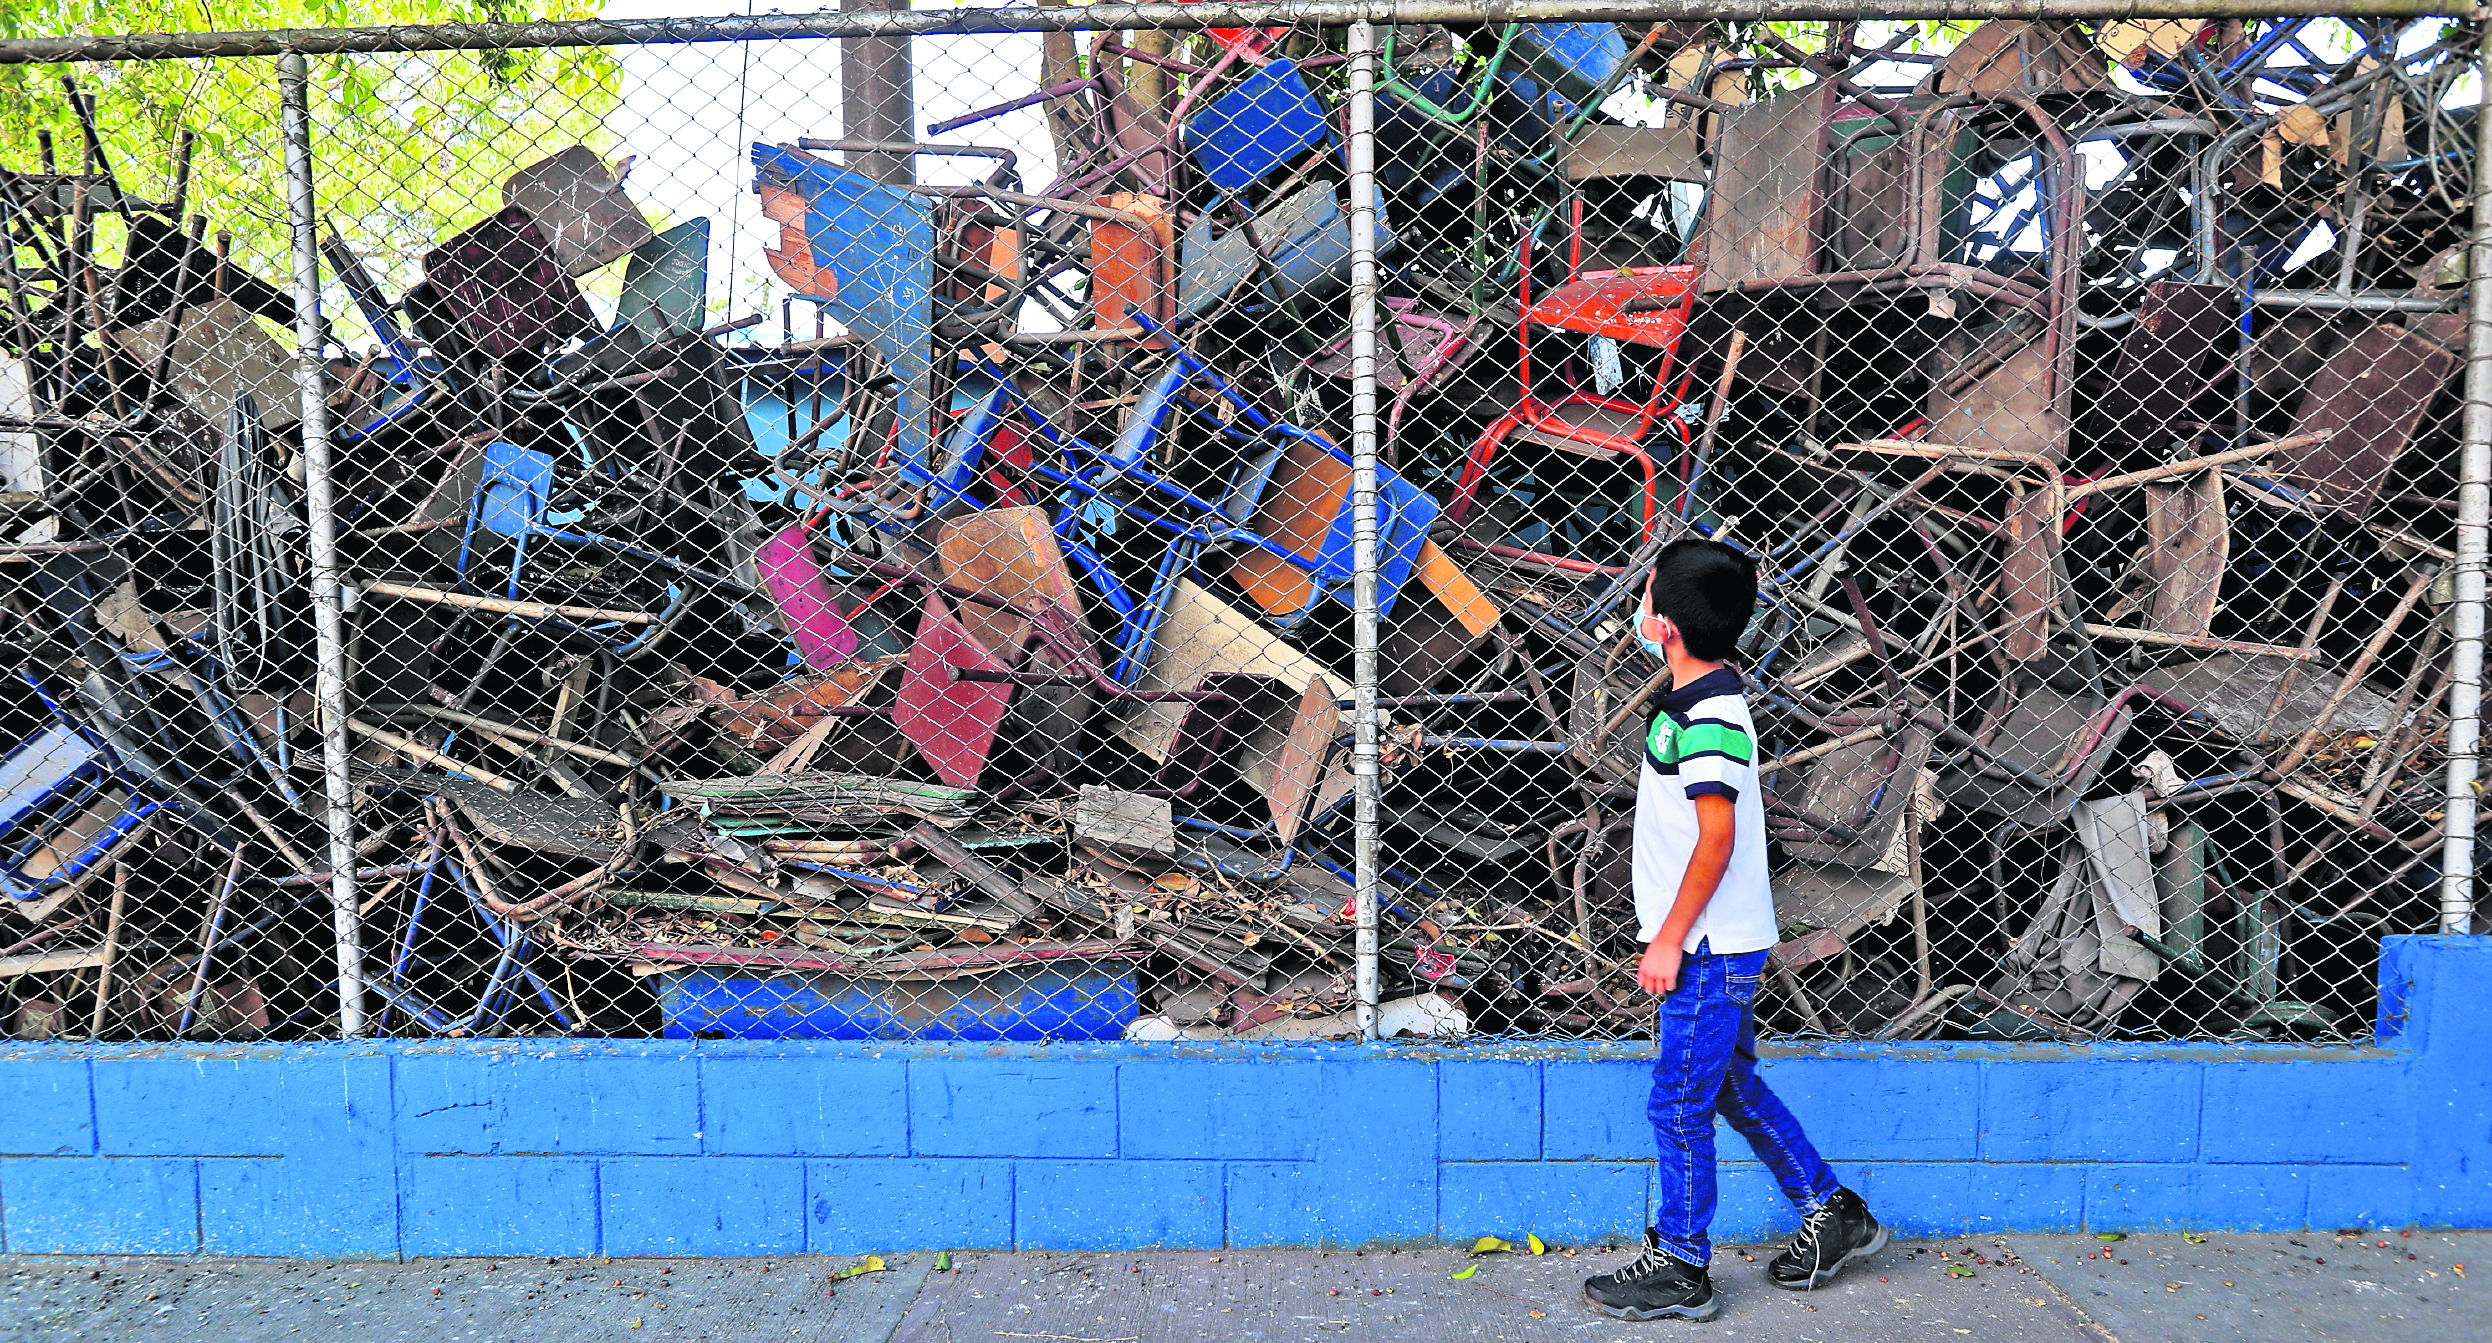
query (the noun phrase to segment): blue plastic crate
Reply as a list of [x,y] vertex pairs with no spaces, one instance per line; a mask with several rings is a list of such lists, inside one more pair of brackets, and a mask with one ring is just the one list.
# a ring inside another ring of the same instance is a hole
[[1276,168],[1330,138],[1326,113],[1291,60],[1276,60],[1254,72],[1186,124],[1184,139],[1212,183],[1223,192],[1238,192],[1263,179]]

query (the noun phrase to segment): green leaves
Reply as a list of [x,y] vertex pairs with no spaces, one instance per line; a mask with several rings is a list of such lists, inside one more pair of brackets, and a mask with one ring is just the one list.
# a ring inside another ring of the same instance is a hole
[[1475,1256],[1493,1253],[1510,1253],[1513,1247],[1508,1241],[1492,1236],[1483,1236],[1477,1240],[1471,1248],[1470,1253]]
[[939,1253],[933,1265],[933,1271],[940,1272],[950,1272],[954,1266],[950,1251],[946,1250]]
[[[310,58],[319,203],[392,296],[416,279],[420,254],[499,206],[499,182],[520,166],[574,141],[610,151],[604,121],[621,104],[621,67],[612,51],[539,52],[503,67],[506,81],[471,53],[374,53]],[[231,231],[237,266],[283,287],[292,276],[274,60],[252,59],[122,62],[107,69],[25,66],[0,68],[0,164],[23,170],[38,166],[37,133],[48,130],[66,151],[65,171],[78,168],[78,123],[58,76],[69,71],[97,100],[98,131],[121,182],[139,198],[169,200],[176,143],[184,129],[198,135],[189,202],[216,229]],[[448,0],[231,0],[207,7],[190,0],[56,0],[51,5],[0,5],[0,37],[302,28],[433,23],[506,15],[563,20],[597,17],[597,0]],[[98,231],[98,259],[118,265],[123,241],[117,227]],[[360,316],[341,303],[340,334],[352,342],[362,336]]]
[[1970,1278],[1975,1276],[1975,1269],[1969,1265],[1958,1263],[1952,1263],[1946,1266],[1946,1271],[1949,1276],[1957,1278]]
[[1549,1246],[1535,1234],[1527,1233],[1526,1240],[1530,1254],[1537,1256],[1547,1253]]
[[880,1256],[868,1255],[860,1262],[840,1271],[834,1275],[833,1281],[842,1281],[871,1273],[888,1271],[887,1266]]
[[1458,1281],[1469,1279],[1475,1275],[1479,1267],[1477,1263],[1468,1265],[1451,1275],[1451,1280]]

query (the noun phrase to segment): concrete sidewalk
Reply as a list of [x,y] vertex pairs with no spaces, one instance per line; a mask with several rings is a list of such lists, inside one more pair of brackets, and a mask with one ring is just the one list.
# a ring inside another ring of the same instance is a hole
[[1594,1247],[1482,1257],[1469,1279],[1452,1278],[1473,1261],[1458,1249],[1344,1252],[1274,1251],[957,1255],[944,1272],[931,1254],[888,1255],[886,1271],[836,1278],[853,1260],[469,1260],[323,1265],[247,1260],[1,1260],[0,1340],[250,1343],[288,1339],[557,1340],[805,1340],[809,1343],[1175,1343],[1194,1340],[1535,1341],[1672,1336],[1821,1343],[1971,1339],[1986,1343],[2102,1343],[2106,1340],[2230,1343],[2440,1343],[2483,1339],[2487,1309],[2464,1275],[2492,1272],[2492,1232],[2132,1237],[2032,1236],[1896,1243],[1832,1287],[1804,1296],[1771,1289],[1762,1278],[1767,1249],[1724,1250],[1715,1269],[1729,1306],[1715,1323],[1629,1325],[1597,1316],[1580,1298],[1579,1280],[1623,1257]]

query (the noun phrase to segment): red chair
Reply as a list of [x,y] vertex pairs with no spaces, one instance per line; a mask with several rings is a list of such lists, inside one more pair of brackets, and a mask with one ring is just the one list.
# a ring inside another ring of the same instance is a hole
[[[1485,429],[1469,453],[1445,516],[1457,524],[1468,522],[1480,486],[1500,448],[1510,440],[1602,460],[1629,459],[1639,468],[1643,481],[1641,523],[1644,539],[1650,539],[1659,506],[1659,469],[1644,442],[1659,423],[1677,433],[1682,458],[1693,451],[1689,425],[1675,414],[1686,386],[1673,390],[1670,382],[1678,344],[1685,333],[1696,301],[1703,267],[1692,264],[1582,271],[1581,199],[1573,204],[1568,281],[1535,301],[1531,293],[1531,243],[1527,235],[1521,250],[1520,405]],[[1531,332],[1536,325],[1663,350],[1650,395],[1640,402],[1575,388],[1554,401],[1539,400],[1532,381]]]

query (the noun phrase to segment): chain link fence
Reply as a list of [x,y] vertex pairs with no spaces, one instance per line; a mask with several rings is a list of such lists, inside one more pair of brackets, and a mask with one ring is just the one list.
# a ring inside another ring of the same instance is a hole
[[1678,537],[1715,537],[1755,559],[1761,597],[1738,651],[1781,928],[1757,1011],[1769,1035],[1877,1039],[2356,1039],[2369,1033],[2381,935],[2471,927],[2471,780],[2482,631],[2483,427],[2463,425],[2482,29],[2411,17],[1942,21],[1510,20],[1439,4],[1411,23],[1319,5],[1105,17],[1030,9],[0,44],[0,495],[8,684],[0,698],[0,1014],[19,1038],[214,1039],[533,1035],[1010,1039],[1632,1038],[1650,1030],[1630,873],[1637,792],[1672,680],[1633,629],[1657,554]]

